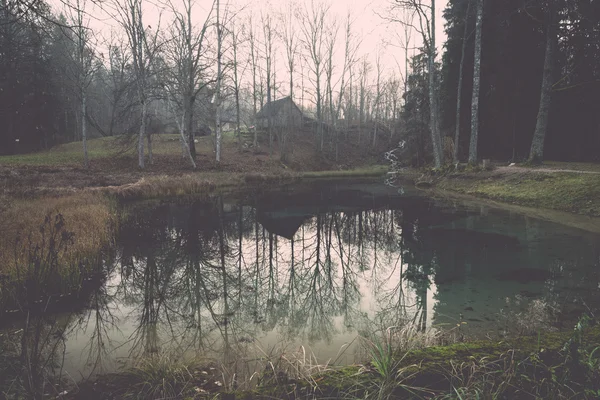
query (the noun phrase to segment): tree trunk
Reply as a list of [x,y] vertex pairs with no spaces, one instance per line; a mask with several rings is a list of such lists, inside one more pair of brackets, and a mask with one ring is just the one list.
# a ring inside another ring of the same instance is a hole
[[86,110],[87,112],[86,103],[86,97],[85,93],[82,93],[82,137],[84,157],[84,163],[85,169],[89,167],[88,151],[87,144],[87,137]]
[[147,132],[146,134],[147,138],[148,150],[148,162],[151,166],[153,163],[152,142],[152,137],[151,139],[152,134],[151,132]]
[[551,101],[552,83],[552,79],[554,63],[554,54],[556,35],[554,27],[554,7],[553,0],[548,0],[547,16],[546,47],[540,99],[540,101],[535,130],[530,151],[529,162],[536,163],[541,163],[543,159],[543,154],[545,137],[547,130]]
[[428,64],[429,74],[429,89],[430,111],[430,132],[432,143],[435,168],[441,168],[443,161],[443,156],[441,148],[441,138],[439,134],[437,116],[436,108],[437,106],[435,83],[435,64],[433,60],[433,54],[430,52]]
[[435,0],[431,0],[431,34],[429,46],[429,58],[428,62],[429,76],[430,123],[430,134],[431,134],[435,168],[441,168],[443,161],[443,152],[441,144],[441,140],[438,115],[438,105],[437,96],[438,92],[435,61],[436,52],[435,29],[435,14],[436,10],[435,5]]
[[185,101],[184,108],[185,117],[184,130],[187,130],[187,141],[191,157],[195,160],[197,154],[195,144],[195,139],[193,125],[193,120],[194,100],[193,96],[188,95]]
[[221,156],[221,128],[220,89],[222,77],[221,78],[222,70],[221,72],[222,67],[221,62],[222,35],[219,17],[220,5],[218,0],[216,4],[217,20],[217,72],[216,103],[216,116],[215,120],[216,126],[216,161],[220,164]]
[[145,165],[144,164],[144,138],[145,134],[146,114],[147,107],[146,102],[142,99],[142,113],[140,129],[139,133],[138,146],[138,164],[141,169],[144,169]]
[[253,73],[253,121],[254,130],[253,134],[253,148],[256,153],[257,146],[257,128],[256,124],[257,124],[256,118],[257,112],[257,100],[256,69],[256,65],[254,47],[254,41],[252,35],[250,39],[251,41],[251,54]]
[[481,63],[482,31],[483,7],[484,0],[477,0],[476,30],[474,62],[473,85],[473,89],[471,109],[471,134],[469,152],[469,164],[473,165],[477,164],[477,154],[479,126],[479,108],[480,86]]
[[461,54],[461,59],[459,67],[459,72],[457,94],[456,121],[455,135],[454,140],[453,159],[454,163],[459,163],[459,150],[460,128],[461,127],[460,120],[461,115],[462,95],[463,74],[467,40],[468,28],[468,18],[471,4],[471,0],[469,0],[467,5],[467,9],[465,17],[463,39]]

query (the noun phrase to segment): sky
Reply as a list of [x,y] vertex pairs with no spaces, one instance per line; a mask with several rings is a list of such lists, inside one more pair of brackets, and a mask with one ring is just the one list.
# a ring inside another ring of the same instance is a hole
[[[311,1],[321,1],[329,4],[332,17],[342,26],[349,10],[354,17],[354,28],[360,38],[361,44],[358,55],[367,57],[372,66],[373,74],[375,62],[379,51],[385,76],[394,75],[401,78],[405,73],[404,51],[401,47],[404,35],[404,27],[398,23],[391,23],[383,17],[390,15],[389,10],[392,0],[274,0],[267,1],[259,0],[221,0],[221,7],[228,5],[232,10],[236,10],[241,20],[246,22],[248,14],[253,13],[255,21],[260,21],[260,13],[273,13],[291,4],[300,8],[310,6]],[[120,30],[119,23],[115,19],[115,0],[94,1],[90,0],[79,0],[87,12],[89,26],[96,34],[99,48],[104,50],[110,37]],[[146,24],[154,28],[159,27],[165,34],[172,19],[172,14],[165,10],[169,1],[176,5],[180,0],[144,0],[144,19]],[[442,54],[443,45],[445,41],[443,11],[447,4],[447,0],[437,0],[436,24],[438,55]],[[202,24],[212,4],[212,0],[196,0],[192,17],[198,25]],[[277,80],[283,80],[286,74],[284,46],[280,45],[276,48]],[[337,64],[343,64],[343,25],[339,33],[339,45],[336,51]],[[64,9],[67,1],[74,5],[77,0],[50,0],[50,3],[56,11]],[[420,34],[412,31],[411,37],[412,43],[411,47],[421,46]],[[276,25],[276,31],[282,31],[282,27]],[[283,81],[280,87],[287,87]]]

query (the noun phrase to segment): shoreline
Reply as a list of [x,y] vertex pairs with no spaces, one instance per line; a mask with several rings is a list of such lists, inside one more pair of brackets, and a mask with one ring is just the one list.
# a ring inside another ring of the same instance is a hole
[[[564,189],[567,193],[559,202],[552,204],[556,207],[535,206],[536,203],[547,203],[547,198],[553,196],[554,186],[563,183],[563,178],[569,178],[574,175],[584,175],[587,181],[596,182],[600,189],[600,174],[588,172],[584,174],[578,172],[548,171],[539,172],[534,169],[519,169],[517,178],[514,172],[505,170],[485,172],[470,172],[452,173],[439,176],[429,176],[416,170],[401,170],[395,174],[397,180],[415,185],[421,181],[426,182],[426,187],[420,188],[428,197],[445,199],[449,198],[475,205],[485,205],[564,225],[594,233],[600,233],[600,208],[596,209],[600,202],[600,198],[596,198],[596,187],[592,185],[588,192],[582,191],[573,194],[573,198],[569,197],[569,182],[567,181]],[[520,198],[511,194],[516,190],[514,184],[515,178],[524,187],[531,181],[543,182],[555,179],[546,191],[536,192],[533,196]],[[581,199],[589,196],[590,203],[580,207],[578,203]],[[495,191],[492,195],[484,189],[493,183]]]
[[[371,359],[360,365],[330,368],[313,376],[305,372],[294,376],[287,372],[265,370],[260,377],[263,385],[243,390],[235,390],[217,385],[204,386],[198,376],[207,370],[207,366],[186,367],[174,363],[161,366],[156,359],[149,359],[149,367],[161,381],[151,382],[138,379],[149,371],[130,369],[99,376],[96,380],[82,383],[64,398],[112,398],[127,394],[134,397],[142,390],[157,390],[168,386],[172,392],[163,394],[183,394],[174,398],[211,398],[236,399],[281,398],[330,398],[342,395],[360,399],[384,389],[386,396],[408,395],[407,388],[418,388],[429,395],[454,394],[443,390],[435,384],[447,386],[462,382],[484,382],[493,367],[501,379],[520,379],[528,373],[527,368],[518,377],[512,369],[502,370],[499,365],[514,362],[520,365],[533,362],[540,371],[570,370],[571,366],[566,364],[565,357],[569,357],[564,348],[574,336],[573,330],[522,336],[512,340],[492,340],[458,343],[408,351],[400,350],[390,347],[387,355],[371,349]],[[218,173],[202,180],[200,174],[174,178],[166,175],[144,178],[129,187],[118,186],[113,188],[83,189],[71,195],[70,202],[77,201],[79,194],[101,193],[109,198],[114,196],[124,200],[134,201],[169,196],[196,195],[243,191],[251,187],[258,190],[262,185],[290,184],[330,179],[336,180],[381,177],[383,172],[373,168],[345,171],[293,172],[282,174],[231,174],[226,178]],[[489,205],[496,208],[505,209],[599,233],[596,217],[587,217],[571,213],[534,208],[500,202],[456,191],[449,191],[436,185],[422,193],[433,198],[455,198],[474,205]],[[581,332],[577,351],[589,357],[594,354],[593,347],[600,343],[600,332],[596,326]],[[400,176],[411,185],[421,174],[414,169]],[[388,362],[387,372],[382,374],[378,367]],[[461,365],[461,379],[457,379],[455,367]],[[567,223],[566,219],[575,219],[574,225]],[[111,214],[114,220],[115,209],[113,204]],[[110,200],[101,207],[110,207]],[[43,197],[32,201],[45,201]],[[184,380],[183,387],[176,386]],[[87,215],[84,210],[80,217]],[[170,375],[174,370],[178,375]]]

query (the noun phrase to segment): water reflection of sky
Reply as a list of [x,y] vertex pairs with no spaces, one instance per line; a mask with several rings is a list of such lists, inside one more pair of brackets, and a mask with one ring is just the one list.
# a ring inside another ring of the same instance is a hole
[[390,327],[411,324],[421,328],[455,329],[461,321],[461,334],[480,337],[501,335],[517,313],[525,313],[531,301],[538,298],[562,315],[598,306],[599,237],[515,214],[483,208],[466,207],[459,203],[437,202],[413,195],[408,189],[404,195],[381,185],[328,185],[314,190],[251,196],[242,201],[217,198],[211,200],[128,205],[105,287],[90,300],[90,307],[67,324],[65,368],[73,376],[88,375],[93,371],[110,371],[148,355],[166,354],[175,358],[195,356],[225,364],[229,371],[240,373],[261,358],[284,354],[288,357],[315,357],[318,362],[354,363],[362,361],[356,339]]

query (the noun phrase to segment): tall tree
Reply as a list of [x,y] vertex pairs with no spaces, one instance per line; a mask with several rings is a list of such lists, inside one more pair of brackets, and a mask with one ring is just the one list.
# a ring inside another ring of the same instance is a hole
[[464,70],[464,66],[468,34],[468,20],[469,12],[472,0],[467,0],[467,9],[464,21],[464,31],[462,39],[461,55],[459,68],[458,83],[456,99],[456,120],[453,155],[453,163],[459,163],[459,150],[460,130],[461,126],[460,121],[462,101],[462,91]]
[[252,16],[250,16],[248,25],[249,27],[249,37],[248,37],[250,48],[250,58],[252,70],[252,96],[253,108],[252,123],[254,126],[253,145],[253,149],[256,151],[258,143],[258,139],[256,123],[256,116],[258,111],[257,107],[258,93],[257,79],[258,57],[257,51],[258,52],[256,40],[255,29],[253,22]]
[[238,57],[239,47],[242,42],[242,35],[235,23],[236,22],[232,20],[230,29],[231,39],[232,60],[231,60],[233,72],[233,89],[235,102],[236,116],[236,134],[238,142],[238,150],[242,152],[242,143],[240,125],[240,100],[241,80],[244,69],[240,70],[239,55]]
[[170,77],[174,82],[175,95],[181,98],[183,103],[182,112],[184,123],[184,133],[187,143],[186,148],[189,152],[192,159],[196,159],[196,150],[194,136],[195,127],[194,118],[196,100],[202,90],[206,88],[212,81],[208,78],[207,70],[211,65],[211,59],[206,56],[207,50],[206,37],[214,5],[210,9],[199,28],[193,21],[195,0],[181,0],[181,3],[170,3],[170,8],[174,15],[174,19],[171,29],[171,38],[168,42],[168,48],[167,55],[169,60],[173,65],[173,72]]
[[312,83],[314,90],[313,98],[316,106],[317,120],[317,126],[316,139],[318,150],[323,151],[324,140],[323,119],[323,100],[322,77],[324,74],[325,61],[326,23],[329,7],[323,3],[318,3],[314,0],[303,10],[300,23],[303,40],[303,44],[308,55],[309,63],[309,70],[312,76]]
[[[274,87],[274,80],[273,75],[275,70],[273,66],[274,51],[273,47],[275,38],[275,32],[272,23],[271,14],[265,13],[260,15],[263,28],[263,38],[266,81],[266,94],[267,104],[270,104],[274,100],[272,97],[272,91]],[[272,157],[273,149],[273,116],[272,109],[268,107],[267,118],[267,127],[269,138],[269,156]]]
[[86,9],[85,11],[86,1],[77,0],[74,4],[68,6],[67,11],[71,13],[71,21],[75,37],[76,52],[71,56],[72,72],[76,95],[79,99],[80,103],[80,124],[82,144],[83,144],[84,166],[88,169],[89,163],[87,141],[88,114],[87,110],[88,90],[91,84],[95,70],[98,64],[95,63],[94,56],[93,43],[90,43],[91,35],[91,31],[88,27],[90,21],[85,19]]
[[529,159],[531,163],[542,163],[545,140],[548,125],[553,83],[552,81],[555,61],[555,44],[556,40],[555,15],[555,0],[546,0],[546,42],[543,72],[539,106],[535,130],[532,141]]
[[[441,131],[441,127],[439,103],[439,86],[436,59],[437,52],[436,43],[436,4],[435,0],[430,0],[429,4],[425,4],[422,0],[397,0],[392,6],[392,11],[403,10],[412,10],[416,16],[416,23],[411,24],[421,36],[425,48],[428,56],[428,71],[430,114],[429,128],[433,147],[434,164],[436,168],[440,168],[444,162]],[[392,16],[391,20],[406,25],[408,22]]]
[[224,34],[222,20],[220,17],[220,0],[216,0],[216,20],[217,42],[217,71],[215,97],[216,117],[215,115],[216,133],[216,160],[218,164],[221,160],[221,143],[222,139],[221,116],[221,87],[223,79],[223,67],[222,63],[223,47]]
[[144,139],[146,135],[148,139],[148,146],[149,162],[152,163],[151,135],[146,130],[148,107],[151,93],[150,87],[153,64],[159,50],[158,40],[159,26],[155,29],[154,33],[149,32],[143,18],[143,0],[125,0],[122,2],[116,2],[115,5],[120,18],[120,22],[128,38],[136,84],[138,99],[141,106],[141,117],[138,141],[138,166],[143,169],[145,167],[144,154]]
[[[469,153],[469,163],[473,165],[477,163],[477,151],[479,131],[479,107],[480,85],[481,63],[482,37],[483,4],[485,0],[476,0],[477,2],[475,47],[473,81],[473,89],[471,113],[471,133]],[[460,102],[460,98],[457,98],[457,102]]]

